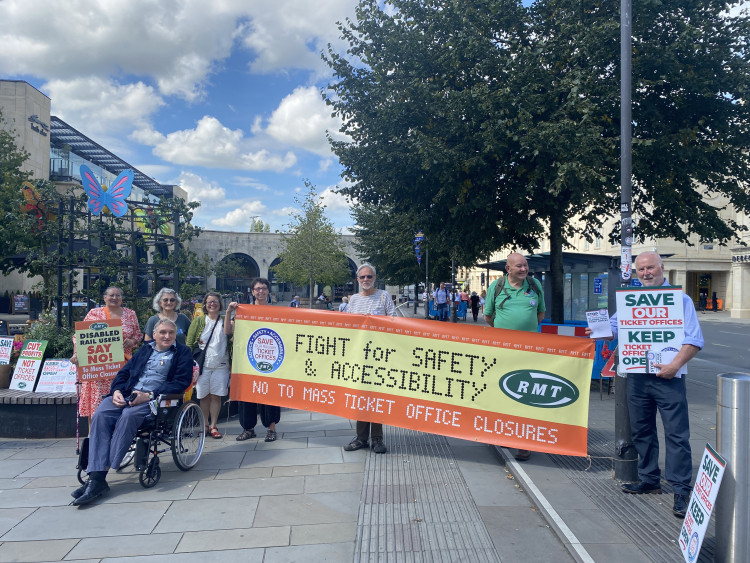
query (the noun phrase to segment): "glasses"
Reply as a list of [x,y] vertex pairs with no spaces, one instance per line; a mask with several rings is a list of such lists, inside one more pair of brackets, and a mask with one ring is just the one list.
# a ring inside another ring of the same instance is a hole
[[269,291],[268,287],[260,286],[258,287],[253,288],[252,292],[265,292]]
[[174,298],[164,298],[163,297],[162,302],[169,303],[176,302],[176,299]]
[[375,277],[372,275],[362,275],[357,277],[361,280],[368,279],[372,279]]
[[213,305],[218,306],[219,304],[219,302],[217,301],[207,301],[206,304],[206,306]]
[[107,297],[110,298],[118,299],[122,299],[122,295],[120,294],[108,294]]

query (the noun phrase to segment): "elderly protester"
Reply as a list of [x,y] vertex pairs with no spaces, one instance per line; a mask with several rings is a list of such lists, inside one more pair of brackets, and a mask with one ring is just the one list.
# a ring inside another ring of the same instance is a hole
[[203,310],[205,314],[196,317],[190,325],[187,336],[186,343],[195,353],[199,349],[206,352],[201,372],[196,383],[196,394],[206,422],[207,432],[212,438],[219,439],[223,437],[217,427],[222,397],[227,395],[231,366],[229,341],[223,330],[223,322],[220,315],[222,308],[222,302],[221,295],[216,292],[208,292],[203,298]]
[[[391,295],[385,291],[376,289],[375,285],[376,277],[376,270],[372,265],[365,263],[358,268],[356,275],[360,286],[360,292],[351,296],[346,312],[354,314],[395,316],[396,310]],[[356,426],[357,436],[348,444],[344,446],[344,450],[353,451],[368,447],[368,438],[372,438],[372,450],[376,453],[381,454],[387,451],[383,438],[383,424],[357,421]]]
[[144,329],[144,341],[148,342],[153,340],[153,330],[158,320],[170,320],[175,323],[177,330],[177,341],[185,345],[187,335],[190,325],[190,319],[185,315],[179,312],[183,300],[175,290],[166,287],[159,290],[152,300],[152,307],[157,313],[148,319]]
[[[120,319],[122,323],[123,343],[124,353],[126,362],[132,357],[133,349],[139,345],[143,337],[140,330],[136,313],[132,310],[122,305],[122,289],[111,285],[104,292],[103,296],[104,306],[91,309],[86,315],[83,321],[98,321],[114,319]],[[110,389],[111,379],[96,379],[95,381],[82,381],[79,402],[79,415],[89,417],[93,415],[101,402],[104,396],[108,394]],[[77,343],[74,335],[74,353],[70,360],[74,364],[78,365],[77,348]]]

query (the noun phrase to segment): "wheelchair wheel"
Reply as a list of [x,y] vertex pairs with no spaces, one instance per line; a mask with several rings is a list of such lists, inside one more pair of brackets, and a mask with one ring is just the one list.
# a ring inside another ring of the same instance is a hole
[[188,402],[183,404],[175,418],[175,424],[173,428],[172,453],[174,461],[178,468],[183,471],[189,470],[198,462],[203,449],[205,438],[204,416],[199,406],[195,403]]
[[139,473],[139,481],[142,487],[147,488],[152,488],[157,484],[161,476],[161,470],[159,464],[159,457],[153,456],[146,467]]
[[117,470],[120,471],[124,469],[133,462],[135,454],[135,449],[136,447],[135,440],[130,446],[128,450],[123,457]]
[[87,474],[83,468],[79,468],[77,472],[77,479],[81,485],[86,484],[87,480]]

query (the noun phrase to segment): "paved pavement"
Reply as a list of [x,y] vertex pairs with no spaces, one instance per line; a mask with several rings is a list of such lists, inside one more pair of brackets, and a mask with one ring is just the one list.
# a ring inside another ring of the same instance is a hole
[[[680,521],[671,514],[672,495],[624,496],[611,476],[614,426],[614,394],[599,397],[598,386],[590,398],[589,459],[535,453],[527,463],[519,464],[503,448],[387,427],[385,439],[391,450],[384,456],[364,451],[346,452],[340,447],[354,437],[353,421],[315,413],[283,409],[278,442],[266,443],[259,438],[240,443],[233,440],[241,429],[234,418],[219,424],[226,437],[208,441],[200,462],[192,471],[180,472],[167,455],[162,464],[162,480],[153,490],[142,489],[132,468],[110,475],[111,493],[93,505],[79,509],[67,505],[75,486],[75,440],[0,440],[0,561],[80,561],[167,562],[224,560],[227,556],[252,562],[331,561],[477,561],[530,562],[543,560],[608,562],[682,561],[677,543]],[[695,466],[706,441],[715,442],[715,404],[701,399],[707,389],[688,383]],[[714,543],[712,523],[700,561],[710,561]]]

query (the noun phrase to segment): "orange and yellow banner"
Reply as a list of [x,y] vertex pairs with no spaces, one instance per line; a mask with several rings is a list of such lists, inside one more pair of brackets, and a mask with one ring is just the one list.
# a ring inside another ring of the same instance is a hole
[[426,320],[357,315],[336,312],[265,306],[241,305],[237,308],[230,398],[313,411],[516,448],[571,455],[586,455],[589,393],[595,343],[588,339],[436,322]]

